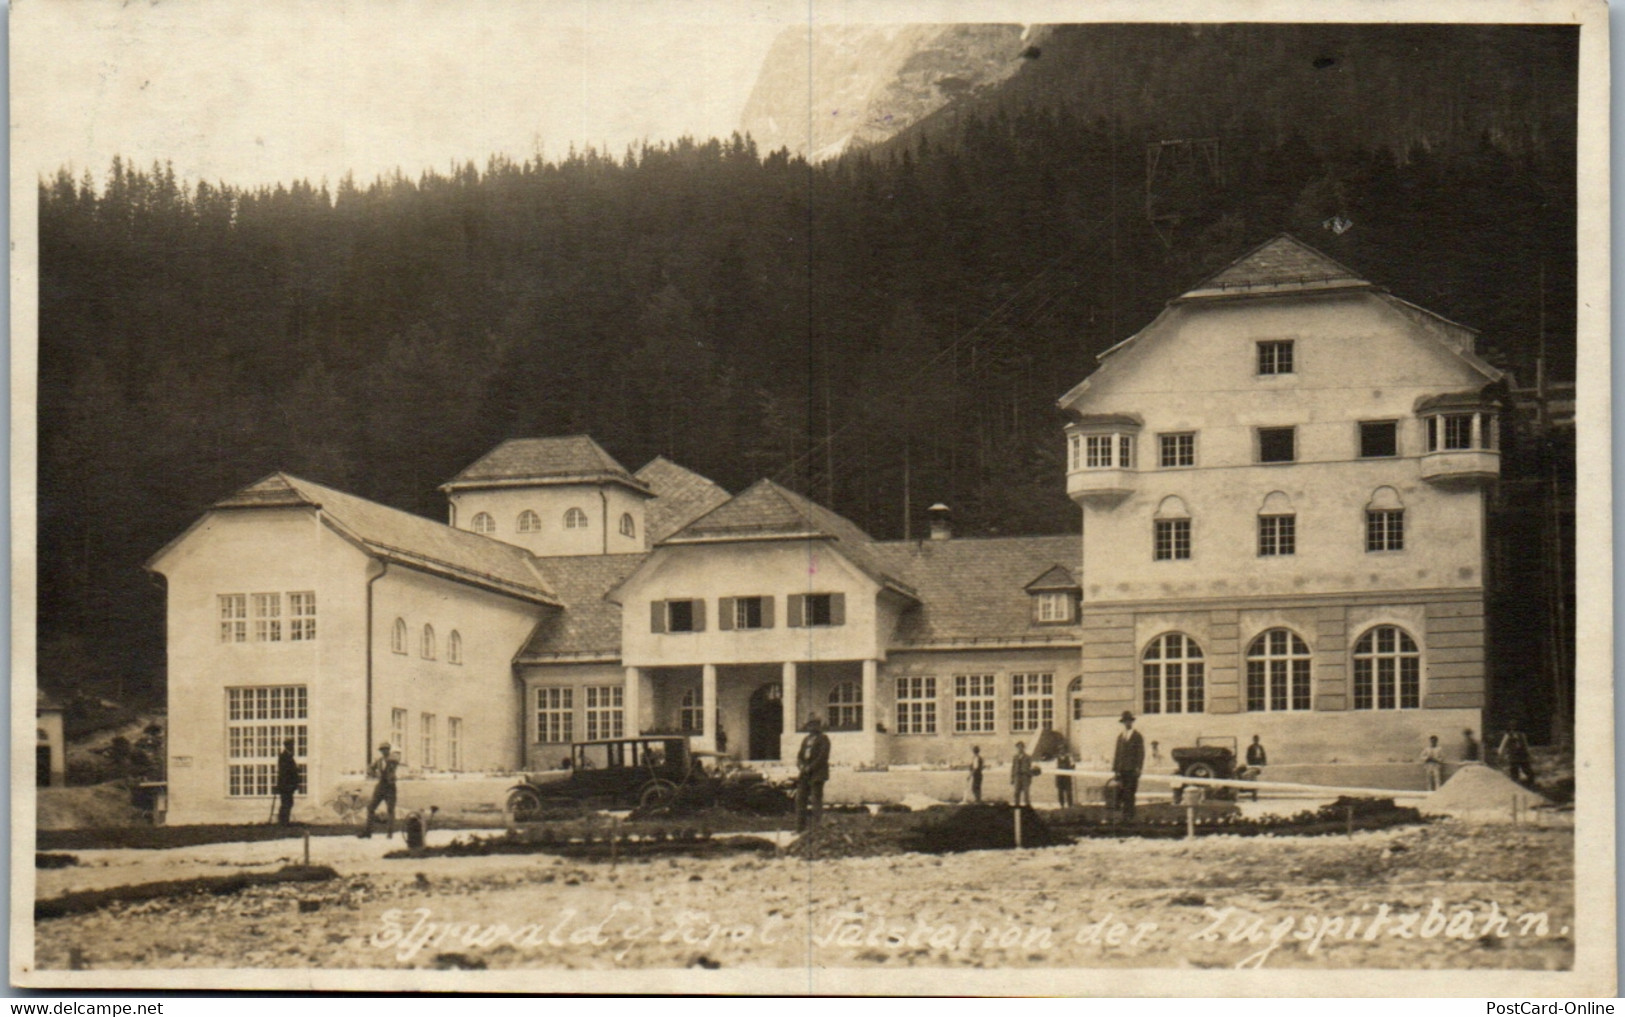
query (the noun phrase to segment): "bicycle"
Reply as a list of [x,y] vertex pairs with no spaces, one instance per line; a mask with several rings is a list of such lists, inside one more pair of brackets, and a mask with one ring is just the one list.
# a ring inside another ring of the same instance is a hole
[[335,793],[334,797],[323,804],[334,812],[342,823],[349,825],[359,825],[363,820],[368,800],[364,792],[358,789],[345,789]]

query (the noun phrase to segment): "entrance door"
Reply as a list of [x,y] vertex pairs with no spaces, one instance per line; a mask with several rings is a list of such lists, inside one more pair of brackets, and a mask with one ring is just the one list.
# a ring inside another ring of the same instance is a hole
[[783,730],[782,687],[779,682],[764,683],[752,692],[749,702],[749,760],[778,760],[780,756],[780,737]]

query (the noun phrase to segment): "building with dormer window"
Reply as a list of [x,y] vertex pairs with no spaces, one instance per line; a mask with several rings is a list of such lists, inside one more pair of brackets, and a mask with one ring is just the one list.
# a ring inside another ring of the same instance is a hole
[[1486,685],[1484,607],[1486,498],[1499,473],[1498,424],[1501,374],[1474,354],[1475,332],[1395,297],[1289,236],[1269,241],[1169,304],[1147,328],[1102,354],[1096,371],[1063,397],[1069,453],[1068,492],[1083,510],[1081,734],[1088,740],[1110,739],[1122,710],[1133,710],[1170,745],[1191,744],[1200,735],[1261,735],[1275,758],[1323,762],[1410,759],[1428,735],[1479,729]]

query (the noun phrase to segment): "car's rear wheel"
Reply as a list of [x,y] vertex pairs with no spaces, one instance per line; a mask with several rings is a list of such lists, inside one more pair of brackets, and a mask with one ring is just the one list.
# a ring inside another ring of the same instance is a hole
[[1185,772],[1185,776],[1201,779],[1212,779],[1216,777],[1216,772],[1210,764],[1203,762],[1196,762],[1189,765]]
[[506,811],[514,822],[526,822],[533,821],[538,817],[541,810],[541,800],[534,790],[526,788],[516,788],[509,793],[506,804]]
[[639,811],[644,814],[656,813],[670,809],[677,796],[677,786],[671,782],[663,779],[656,779],[645,786],[639,793],[638,806]]

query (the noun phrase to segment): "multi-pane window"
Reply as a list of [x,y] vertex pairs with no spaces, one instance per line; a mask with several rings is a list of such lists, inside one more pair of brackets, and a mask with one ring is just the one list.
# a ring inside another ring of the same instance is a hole
[[281,599],[280,593],[257,593],[251,595],[254,642],[280,642],[282,638]]
[[1294,372],[1294,342],[1290,340],[1257,342],[1258,362],[1258,374],[1263,375],[1289,374]]
[[517,519],[516,528],[519,533],[541,532],[541,524],[539,516],[535,511],[528,509],[520,513]]
[[1477,448],[1494,449],[1497,445],[1497,425],[1495,414],[1483,412],[1466,412],[1462,413],[1437,413],[1426,416],[1426,447],[1428,452],[1472,449]]
[[1258,516],[1258,555],[1263,556],[1283,556],[1295,554],[1295,515],[1291,514]]
[[679,716],[679,727],[682,732],[695,733],[703,730],[703,698],[701,689],[689,688],[684,693],[680,701]]
[[1258,463],[1294,462],[1296,458],[1295,427],[1258,428]]
[[1159,435],[1159,463],[1162,468],[1170,468],[1195,466],[1195,433],[1172,433]]
[[762,597],[741,597],[734,600],[734,626],[738,629],[757,629],[763,627]]
[[1473,414],[1451,414],[1443,416],[1443,449],[1448,450],[1463,450],[1472,448]]
[[833,594],[808,594],[804,602],[804,617],[806,626],[827,626],[835,624],[833,606]]
[[425,624],[422,630],[420,648],[422,658],[431,660],[437,657],[437,645],[435,632],[431,624]]
[[437,720],[436,714],[422,713],[420,717],[420,734],[419,751],[421,767],[432,769],[436,764],[436,746],[435,731]]
[[572,507],[565,513],[565,525],[567,529],[587,528],[589,524],[588,517],[584,511],[579,508]]
[[621,535],[631,538],[636,536],[636,525],[633,516],[629,513],[623,513],[620,518],[619,525],[619,531]]
[[1252,711],[1311,710],[1311,660],[1308,647],[1298,635],[1286,629],[1272,629],[1259,635],[1250,646],[1247,655],[1246,709]]
[[1167,633],[1152,640],[1142,656],[1142,712],[1146,714],[1171,713],[1199,713],[1205,711],[1205,661],[1201,650],[1195,641],[1179,633]]
[[585,711],[586,739],[591,740],[623,737],[624,727],[623,686],[590,686],[585,688]]
[[1371,552],[1404,550],[1404,509],[1392,509],[1390,510],[1366,510],[1366,551]]
[[242,643],[247,641],[247,594],[230,594],[218,596],[220,608],[220,642],[225,643]]
[[1083,468],[1083,452],[1084,446],[1083,435],[1071,434],[1068,440],[1069,462],[1069,470],[1075,471]]
[[471,522],[473,532],[481,534],[490,534],[495,532],[494,518],[488,513],[484,512],[476,513]]
[[452,630],[448,638],[447,657],[448,662],[455,665],[463,664],[462,651],[462,639],[458,630]]
[[1053,673],[1018,673],[1011,675],[1011,722],[1013,731],[1045,731],[1053,726],[1054,716]]
[[955,675],[954,680],[954,730],[958,733],[970,733],[991,732],[995,730],[995,676],[991,674],[974,675]]
[[407,651],[407,626],[404,619],[398,618],[393,623],[391,638],[391,650],[395,653],[404,655]]
[[1191,557],[1190,519],[1154,520],[1154,560],[1185,560]]
[[306,686],[239,687],[227,689],[227,759],[228,795],[232,797],[271,796],[276,782],[277,760],[286,739],[293,738],[295,757],[299,762],[300,794],[306,793],[307,770],[305,761],[308,749],[308,700]]
[[537,742],[546,743],[567,743],[573,741],[573,688],[543,687],[536,689]]
[[[1082,467],[1086,469],[1120,468],[1127,469],[1132,467],[1134,439],[1131,434],[1112,434],[1082,435]],[[1074,468],[1077,464],[1077,446],[1073,445]],[[1073,436],[1074,443],[1081,436]]]
[[407,756],[407,731],[408,710],[396,708],[391,710],[391,734],[390,743],[393,751],[403,759]]
[[1353,653],[1354,709],[1411,709],[1420,707],[1420,657],[1417,645],[1409,634],[1396,626],[1379,626],[1368,631],[1356,642]]
[[932,676],[906,676],[897,678],[894,715],[898,734],[935,734],[937,730],[937,697],[936,678]]
[[1073,595],[1065,591],[1045,591],[1037,594],[1037,620],[1042,623],[1069,622],[1073,619]]
[[1397,453],[1397,423],[1393,421],[1366,421],[1359,424],[1360,458],[1394,457]]
[[846,681],[838,683],[831,689],[828,699],[829,723],[832,730],[862,730],[862,701],[861,688],[857,682]]
[[312,641],[316,639],[316,596],[314,592],[306,591],[288,593],[289,617],[289,641]]
[[447,767],[453,771],[460,771],[464,768],[462,719],[458,717],[447,717]]

